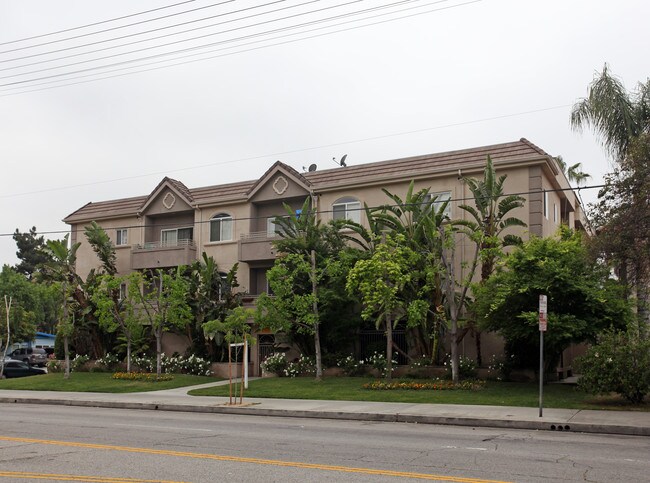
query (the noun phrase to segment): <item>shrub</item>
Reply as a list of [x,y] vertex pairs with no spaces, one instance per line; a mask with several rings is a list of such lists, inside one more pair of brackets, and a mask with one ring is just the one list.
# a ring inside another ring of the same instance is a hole
[[364,361],[356,359],[353,355],[349,355],[345,357],[338,360],[336,364],[343,371],[344,375],[349,376],[357,376],[362,374],[364,370]]
[[507,356],[504,360],[493,354],[488,363],[487,379],[498,381],[509,381],[514,364],[514,355]]
[[404,376],[410,378],[422,378],[426,377],[426,369],[432,366],[431,360],[424,356],[423,356],[413,359],[409,365],[409,370]]
[[54,359],[50,359],[47,363],[47,369],[49,373],[63,372],[64,368],[64,362],[59,360]]
[[90,360],[89,356],[85,355],[81,355],[77,354],[71,362],[71,371],[82,371],[87,370],[86,363]]
[[[210,368],[211,364],[209,361],[193,355],[186,357],[177,355],[169,357],[162,353],[161,358],[161,369],[162,373],[178,373],[194,375],[209,376],[212,374]],[[156,357],[137,356],[132,358],[132,365],[137,367],[142,372],[156,372]]]
[[307,375],[312,375],[316,373],[315,360],[313,357],[309,357],[302,355],[296,361],[289,363],[284,371],[284,375],[288,377],[293,377]]
[[[477,366],[476,362],[472,359],[468,357],[463,356],[459,356],[459,379],[472,379],[476,378],[477,374]],[[452,373],[451,360],[449,359],[444,363],[447,372],[447,376],[450,380],[452,377]]]
[[[364,362],[368,365],[379,371],[381,377],[385,377],[387,372],[387,361],[385,356],[383,353],[375,352]],[[392,360],[392,370],[394,371],[397,364],[397,360]]]
[[639,404],[650,391],[650,339],[643,339],[633,333],[627,332],[607,332],[600,337],[598,343],[590,348],[585,355],[577,360],[578,370],[582,376],[578,383],[580,388],[591,394],[604,394],[615,392],[633,404]]
[[94,370],[100,372],[109,372],[114,370],[121,362],[119,356],[109,353],[108,353],[103,357],[96,360]]
[[288,368],[288,363],[284,354],[282,353],[274,353],[266,358],[260,365],[263,371],[281,376],[286,375],[284,371]]

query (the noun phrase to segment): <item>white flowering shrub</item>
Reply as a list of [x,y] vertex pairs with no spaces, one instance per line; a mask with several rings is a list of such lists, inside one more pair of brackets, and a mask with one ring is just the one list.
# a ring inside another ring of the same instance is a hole
[[79,371],[83,370],[85,365],[89,360],[89,356],[85,355],[81,355],[77,354],[71,362],[71,371]]
[[[189,374],[191,375],[210,376],[213,372],[210,370],[211,364],[208,360],[192,355],[188,357],[178,356],[178,355],[169,357],[162,353],[161,360],[161,369],[163,373]],[[144,372],[156,372],[156,357],[151,357],[137,356],[132,358],[132,364]]]
[[[381,377],[385,377],[387,374],[387,361],[386,357],[383,353],[379,353],[375,351],[372,355],[365,360],[365,364],[370,366],[379,371]],[[397,361],[393,359],[392,362],[392,369],[394,372]]]
[[288,377],[292,377],[308,375],[312,375],[316,373],[315,360],[313,357],[309,357],[302,355],[297,361],[289,363],[284,371],[284,375]]
[[364,369],[364,359],[358,360],[353,355],[349,355],[337,361],[337,367],[341,368],[345,376],[356,376],[362,374]]
[[[472,359],[468,357],[463,356],[459,356],[459,379],[472,379],[476,378],[477,374],[477,366],[476,362]],[[447,359],[443,365],[445,366],[447,373],[447,378],[452,378],[452,367],[451,360]]]
[[114,354],[108,353],[101,358],[96,360],[95,365],[96,370],[108,372],[114,370],[121,362],[120,357]]
[[264,360],[260,365],[263,371],[268,373],[275,374],[279,376],[285,376],[285,370],[288,366],[288,362],[286,358],[284,353],[273,353]]

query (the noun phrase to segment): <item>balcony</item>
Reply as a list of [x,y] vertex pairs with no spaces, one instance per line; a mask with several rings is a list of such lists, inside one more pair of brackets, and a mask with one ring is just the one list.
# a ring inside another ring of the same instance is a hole
[[189,265],[196,260],[196,247],[193,240],[183,239],[172,242],[147,242],[141,245],[137,245],[132,248],[131,255],[131,270],[137,270],[171,267],[185,265]]
[[272,245],[272,241],[279,237],[274,234],[270,236],[266,230],[262,232],[253,232],[241,236],[239,243],[239,260],[245,262],[250,262],[272,260],[276,258],[276,251]]

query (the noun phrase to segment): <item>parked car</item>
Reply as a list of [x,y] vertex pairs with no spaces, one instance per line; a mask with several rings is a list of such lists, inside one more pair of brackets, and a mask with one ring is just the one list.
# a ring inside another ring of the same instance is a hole
[[36,348],[21,348],[13,351],[9,356],[16,360],[22,361],[31,365],[36,365],[41,367],[45,367],[47,363],[48,358],[47,354],[44,349]]
[[46,374],[47,370],[42,368],[32,367],[27,363],[17,360],[4,360],[3,378],[10,378],[23,377],[35,375]]

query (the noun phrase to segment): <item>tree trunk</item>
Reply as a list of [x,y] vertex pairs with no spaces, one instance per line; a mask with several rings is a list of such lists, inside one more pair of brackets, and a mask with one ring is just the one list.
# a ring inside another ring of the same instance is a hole
[[68,335],[64,335],[64,377],[65,379],[69,379],[70,375],[70,365],[69,348],[68,339],[69,339]]
[[155,329],[156,347],[156,372],[157,376],[160,376],[162,372],[162,365],[161,361],[162,351],[162,329]]
[[392,322],[390,314],[386,314],[386,336],[387,340],[386,357],[386,373],[385,377],[388,381],[392,380],[392,347],[393,343],[392,336]]
[[313,303],[313,311],[315,319],[314,326],[314,340],[315,348],[316,370],[316,379],[320,381],[322,378],[322,363],[321,348],[319,328],[320,325],[319,320],[319,316],[317,296],[316,258],[315,250],[311,250],[311,271]]
[[127,357],[126,355],[127,361],[127,373],[131,373],[131,338],[130,333],[127,337]]

